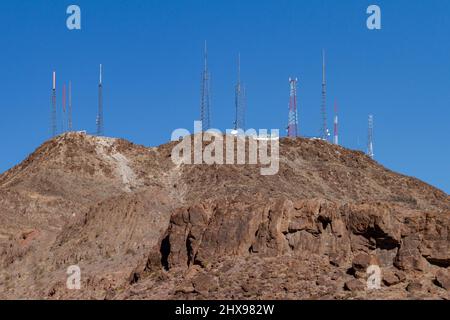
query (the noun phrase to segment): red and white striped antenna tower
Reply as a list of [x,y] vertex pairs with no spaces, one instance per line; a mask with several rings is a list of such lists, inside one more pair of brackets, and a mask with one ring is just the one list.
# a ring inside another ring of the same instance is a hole
[[296,78],[289,78],[290,88],[289,112],[288,119],[288,137],[297,137],[298,135],[298,125],[297,102],[297,85],[298,79]]
[[63,84],[62,93],[62,132],[65,132],[65,128],[66,110],[66,86],[67,85]]
[[72,113],[72,91],[71,81],[69,81],[68,90],[68,131],[72,131],[73,130]]

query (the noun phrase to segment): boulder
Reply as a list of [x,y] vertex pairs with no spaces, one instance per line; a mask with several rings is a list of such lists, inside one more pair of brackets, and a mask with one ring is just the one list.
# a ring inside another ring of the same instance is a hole
[[344,286],[344,288],[345,290],[355,292],[360,291],[364,291],[366,288],[366,284],[361,281],[356,279],[352,279],[352,280],[347,281]]
[[450,278],[449,273],[448,271],[441,270],[437,272],[435,280],[435,283],[442,288],[448,291],[450,291]]
[[391,271],[388,271],[383,273],[382,280],[385,285],[389,287],[389,286],[393,286],[400,283],[401,282],[399,278],[395,273]]
[[371,264],[371,259],[370,255],[362,253],[361,253],[356,256],[355,257],[352,262],[352,269],[358,272],[363,272],[365,273],[367,269]]
[[412,281],[414,282],[411,282],[407,285],[406,290],[411,293],[415,293],[421,291],[423,286],[420,282],[416,281]]

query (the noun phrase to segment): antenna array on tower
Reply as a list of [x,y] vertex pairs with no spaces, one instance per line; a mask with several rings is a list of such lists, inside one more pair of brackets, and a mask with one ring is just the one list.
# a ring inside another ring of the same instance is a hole
[[297,101],[297,85],[298,79],[296,78],[289,78],[290,88],[289,112],[288,121],[288,137],[297,137],[298,135],[298,124]]
[[321,113],[322,119],[321,132],[321,136],[323,140],[328,140],[329,135],[329,131],[327,127],[327,121],[326,100],[326,73],[325,54],[325,50],[323,50],[322,53],[322,96]]
[[210,123],[210,76],[208,68],[208,61],[207,44],[205,40],[204,53],[204,69],[202,74],[201,97],[200,110],[202,125],[202,131],[205,131],[209,129],[211,124]]
[[56,73],[54,70],[52,80],[52,101],[51,120],[51,131],[52,137],[56,136],[57,134],[57,117],[56,98]]
[[367,154],[370,158],[374,159],[373,137],[373,130],[374,126],[373,115],[369,115],[368,122],[368,137]]
[[238,73],[237,82],[235,90],[235,114],[234,129],[236,130],[240,129],[245,130],[245,111],[246,107],[245,92],[245,88],[241,83],[240,70],[240,53],[238,56]]
[[104,134],[103,119],[103,105],[102,86],[102,64],[100,64],[99,87],[98,85],[98,112],[96,124],[97,124],[97,136],[101,136]]

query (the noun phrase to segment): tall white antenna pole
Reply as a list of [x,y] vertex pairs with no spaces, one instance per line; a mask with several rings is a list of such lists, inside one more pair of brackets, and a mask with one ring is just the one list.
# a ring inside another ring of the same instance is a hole
[[98,106],[97,125],[97,136],[102,136],[104,133],[103,113],[103,102],[102,83],[102,64],[100,64],[99,82],[98,91],[99,89],[98,96]]
[[373,138],[373,128],[374,126],[373,115],[369,115],[368,124],[368,144],[367,155],[372,159],[374,159],[374,155]]
[[240,52],[238,55],[238,66],[237,83],[235,89],[235,112],[236,112],[235,116],[234,129],[236,130],[240,129],[244,130],[245,128],[245,95],[244,97],[245,91],[243,89],[241,81],[241,63]]
[[327,120],[326,99],[326,68],[325,55],[325,51],[323,48],[322,55],[322,102],[321,106],[322,122],[321,134],[323,140],[328,140],[329,132],[327,126]]
[[52,101],[51,120],[51,131],[52,137],[55,137],[57,134],[57,118],[56,99],[56,73],[57,72],[53,71],[52,80]]
[[100,71],[99,80],[99,84],[102,85],[102,64],[100,64]]

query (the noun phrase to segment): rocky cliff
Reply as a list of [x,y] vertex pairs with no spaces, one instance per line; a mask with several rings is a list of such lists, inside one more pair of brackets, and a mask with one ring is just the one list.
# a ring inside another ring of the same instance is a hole
[[[281,139],[280,144],[280,171],[274,176],[262,176],[257,165],[176,165],[170,160],[173,143],[150,149],[118,139],[93,137],[79,133],[69,133],[46,142],[23,162],[0,176],[0,298],[79,299],[243,299],[448,299],[450,290],[450,196],[416,179],[389,171],[363,154],[316,140],[300,139]],[[67,267],[77,264],[81,270],[81,290],[67,290]],[[380,270],[381,289],[367,290],[367,280],[374,265]]]

